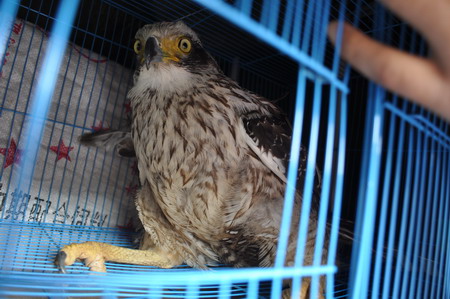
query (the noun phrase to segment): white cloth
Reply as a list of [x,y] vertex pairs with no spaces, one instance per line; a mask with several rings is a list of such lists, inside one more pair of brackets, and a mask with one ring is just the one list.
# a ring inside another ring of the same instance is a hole
[[[120,65],[96,54],[72,44],[68,45],[59,73],[37,158],[32,183],[16,191],[13,183],[20,171],[19,162],[26,154],[23,135],[29,119],[29,111],[39,76],[39,69],[44,57],[48,41],[48,34],[38,27],[17,19],[12,32],[0,78],[0,186],[0,220],[17,220],[113,227],[129,223],[130,214],[134,207],[132,194],[137,185],[137,178],[133,173],[132,167],[135,162],[131,159],[119,158],[114,151],[107,152],[82,146],[78,142],[78,136],[91,130],[93,126],[111,127],[115,129],[125,127],[128,110],[126,106],[126,93],[132,78],[132,72]],[[18,149],[14,158],[14,142]]]

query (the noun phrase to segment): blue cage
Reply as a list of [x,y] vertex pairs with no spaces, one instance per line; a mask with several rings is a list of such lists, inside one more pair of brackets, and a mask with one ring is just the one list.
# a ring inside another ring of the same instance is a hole
[[[333,48],[327,40],[327,25],[331,20],[348,21],[379,40],[419,55],[426,55],[426,45],[412,29],[371,0],[230,0],[161,0],[59,0],[1,0],[0,5],[0,124],[0,298],[46,298],[83,297],[136,298],[280,298],[284,280],[292,280],[292,294],[297,294],[302,278],[311,278],[310,298],[319,297],[319,278],[326,278],[325,298],[450,298],[449,232],[450,186],[450,125],[429,112],[366,80],[340,60],[342,25],[338,30],[337,46]],[[135,160],[117,157],[114,152],[80,146],[77,137],[86,132],[128,128],[130,111],[126,96],[132,82],[134,59],[132,44],[135,32],[146,23],[181,20],[199,33],[206,48],[216,59],[224,72],[242,86],[278,103],[293,121],[293,136],[288,181],[295,185],[299,159],[307,159],[297,251],[301,253],[306,238],[316,167],[320,170],[322,184],[314,264],[283,266],[294,196],[293,188],[287,188],[275,265],[271,268],[232,269],[225,265],[206,272],[181,265],[172,269],[107,263],[107,274],[94,274],[79,262],[69,267],[67,274],[59,273],[54,264],[55,254],[66,244],[92,240],[133,248],[138,247],[133,196],[138,186]],[[299,157],[301,143],[308,151],[308,157]],[[324,265],[319,258],[325,250],[328,258]],[[325,247],[322,239],[328,233],[331,241]]]

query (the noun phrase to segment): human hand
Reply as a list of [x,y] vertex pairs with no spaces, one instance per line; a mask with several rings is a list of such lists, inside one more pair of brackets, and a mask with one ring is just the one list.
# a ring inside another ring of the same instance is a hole
[[[406,21],[421,33],[428,42],[433,58],[425,58],[413,55],[407,53],[382,44],[368,37],[358,30],[348,24],[344,24],[344,28],[342,44],[342,57],[356,69],[370,79],[380,84],[389,90],[409,99],[433,111],[450,122],[450,0],[380,0],[384,5]],[[333,44],[336,40],[337,22],[331,22],[328,29],[328,35]]]

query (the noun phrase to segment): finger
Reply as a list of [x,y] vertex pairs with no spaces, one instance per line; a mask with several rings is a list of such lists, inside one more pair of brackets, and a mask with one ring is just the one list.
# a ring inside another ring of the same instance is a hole
[[447,75],[450,75],[450,59],[448,59],[448,54],[450,51],[450,1],[446,0],[380,0],[384,5],[415,28],[422,33],[433,49],[437,58]]
[[[381,44],[369,38],[358,30],[345,23],[342,44],[342,57],[365,76],[388,89],[402,96],[410,99],[425,107],[434,111],[447,119],[450,119],[450,87],[444,76],[438,68],[429,60],[408,54]],[[336,39],[337,22],[331,22],[328,33],[331,40],[334,43]]]

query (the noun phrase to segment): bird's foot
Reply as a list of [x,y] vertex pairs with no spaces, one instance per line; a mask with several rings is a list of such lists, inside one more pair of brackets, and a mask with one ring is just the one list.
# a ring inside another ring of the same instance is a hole
[[106,272],[105,262],[107,261],[128,264],[153,266],[163,268],[172,268],[173,266],[181,264],[183,260],[181,256],[174,252],[167,253],[169,252],[154,248],[150,248],[146,250],[141,250],[126,248],[98,242],[87,242],[83,243],[76,243],[68,245],[62,248],[56,256],[55,263],[62,273],[67,273],[65,266],[71,265],[77,260],[83,260],[85,265],[89,267],[91,271],[102,272]]
[[97,242],[86,242],[84,243],[74,243],[63,247],[58,253],[55,259],[55,263],[56,265],[62,273],[67,273],[65,266],[69,266],[73,264],[76,260],[82,260],[87,267],[92,271],[99,272],[106,272],[105,260],[105,256],[103,250],[106,244]]

